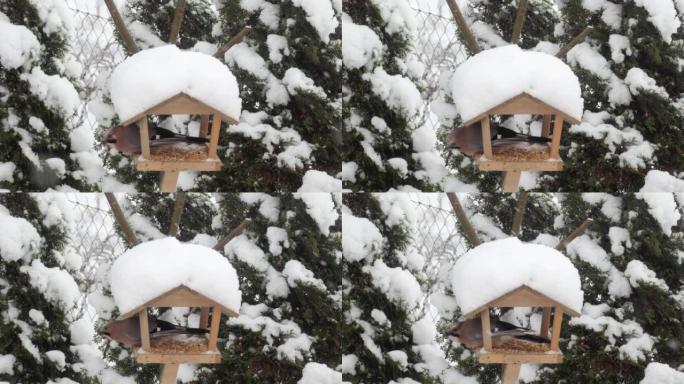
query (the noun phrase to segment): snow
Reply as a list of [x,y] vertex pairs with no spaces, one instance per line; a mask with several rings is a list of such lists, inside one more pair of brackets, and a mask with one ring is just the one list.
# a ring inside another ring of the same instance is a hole
[[390,75],[381,67],[376,67],[373,72],[363,74],[363,79],[371,83],[371,88],[373,93],[381,98],[394,110],[401,113],[406,117],[411,118],[417,114],[423,104],[423,98],[413,82],[409,78],[405,77],[400,74]]
[[291,66],[285,73],[282,80],[283,84],[291,95],[295,95],[301,92],[306,92],[311,93],[321,98],[326,98],[327,96],[323,88],[316,86],[314,80],[308,77],[304,72],[299,69]]
[[0,181],[6,181],[10,182],[10,183],[14,181],[13,173],[16,168],[16,165],[12,162],[0,162]]
[[659,224],[664,234],[668,236],[672,235],[672,227],[676,226],[682,214],[678,210],[674,195],[668,192],[641,192],[636,195],[646,202],[649,207],[648,211],[651,215]]
[[11,354],[0,354],[0,374],[7,374],[12,375],[14,374],[13,367],[14,364],[16,360],[15,356]]
[[608,292],[611,296],[618,297],[628,297],[632,291],[628,280],[611,262],[609,257],[605,250],[587,235],[585,234],[578,237],[568,244],[567,249],[568,254],[572,257],[576,257],[608,275]]
[[644,91],[651,91],[665,98],[668,98],[668,93],[664,88],[657,85],[656,80],[650,77],[646,72],[639,68],[633,66],[627,73],[624,80],[626,85],[629,87],[631,93],[635,95]]
[[342,355],[341,364],[337,368],[343,373],[347,373],[352,375],[356,375],[356,365],[358,362],[358,357],[353,354]]
[[296,384],[342,384],[342,373],[332,369],[323,364],[312,362],[308,362],[305,366],[302,372],[302,378]]
[[359,25],[347,20],[343,20],[342,27],[342,38],[344,43],[342,45],[342,59],[345,66],[349,68],[354,69],[365,67],[369,69],[379,60],[381,60],[383,52],[383,45],[376,33],[371,29],[364,25]]
[[28,265],[23,266],[19,269],[24,273],[28,274],[31,286],[37,289],[44,294],[47,299],[55,303],[62,303],[67,308],[73,308],[77,303],[81,295],[79,288],[71,274],[64,270],[57,267],[48,268],[43,264],[41,260],[35,259]]
[[367,257],[380,248],[383,243],[383,237],[379,230],[370,220],[343,213],[342,218],[342,244],[343,256],[349,261],[359,261]]
[[616,105],[620,105],[629,104],[631,97],[629,89],[622,80],[617,77],[612,71],[608,62],[598,51],[587,42],[579,43],[569,51],[567,55],[567,60],[569,64],[575,65],[587,70],[609,83],[608,84],[608,98],[611,104]]
[[114,70],[110,79],[111,98],[120,120],[126,120],[182,92],[191,96],[226,115],[238,119],[241,111],[241,101],[237,81],[228,68],[219,60],[208,55],[189,51],[182,51],[172,44],[161,47],[143,50],[129,57]]
[[44,73],[42,69],[38,67],[34,67],[30,73],[22,73],[21,79],[27,81],[30,86],[30,92],[35,96],[42,100],[49,108],[56,111],[60,111],[68,115],[74,114],[81,103],[80,97],[74,87],[69,80],[58,75],[48,75]]
[[395,350],[387,352],[389,359],[393,361],[399,366],[401,370],[405,370],[408,366],[408,356],[405,351],[399,350]]
[[629,40],[626,36],[621,35],[617,34],[611,34],[609,37],[609,43],[611,50],[611,58],[614,62],[618,64],[624,62],[625,55],[630,56],[632,52]]
[[525,92],[578,120],[582,118],[583,102],[578,78],[566,64],[554,56],[542,52],[524,51],[515,44],[483,51],[471,57],[455,70],[451,80],[451,90],[455,105],[463,121],[467,121],[516,96]]
[[266,43],[269,49],[269,59],[274,63],[281,63],[283,56],[289,56],[290,52],[288,45],[287,40],[284,36],[273,34],[269,34],[266,39]]
[[423,318],[413,323],[412,328],[412,337],[413,343],[417,345],[424,344],[430,344],[434,341],[436,336],[435,331],[435,327],[434,323],[431,319],[427,317],[423,317]]
[[296,260],[289,260],[285,265],[282,272],[283,275],[287,280],[289,286],[294,288],[300,285],[312,286],[320,290],[325,291],[327,290],[323,281],[314,277],[314,273],[308,269],[300,262]]
[[653,285],[665,291],[670,291],[664,280],[658,278],[655,272],[647,267],[642,261],[636,260],[631,260],[627,265],[624,273],[629,280],[631,285],[636,288],[641,284],[648,284]]
[[415,11],[409,6],[409,2],[402,0],[371,0],[379,10],[382,17],[385,21],[385,31],[390,34],[399,33],[412,33],[416,30],[417,24],[417,19],[415,15]]
[[658,29],[664,41],[669,44],[672,40],[672,35],[676,33],[681,24],[681,22],[678,17],[672,0],[635,0],[635,4],[644,8],[649,14],[648,20]]
[[0,19],[0,36],[4,36],[0,41],[0,64],[7,69],[14,69],[22,66],[33,58],[37,57],[40,51],[40,44],[37,38],[29,29],[22,25],[15,25]]
[[280,80],[271,73],[264,59],[256,52],[244,42],[232,46],[225,54],[225,61],[230,65],[234,65],[246,71],[261,80],[266,82],[266,102],[272,105],[283,105],[289,103],[289,95],[285,87]]
[[237,273],[228,260],[219,253],[210,248],[198,245],[179,242],[177,239],[168,237],[139,244],[127,251],[115,261],[110,271],[110,280],[113,297],[121,313],[125,313],[181,285],[192,289],[227,308],[236,312],[240,309],[241,297]]
[[225,246],[224,251],[229,257],[233,257],[247,264],[265,276],[266,284],[266,290],[267,294],[273,297],[286,297],[289,293],[289,288],[286,279],[267,261],[265,253],[251,240],[244,234],[233,239]]
[[648,364],[645,370],[645,378],[638,383],[641,384],[676,384],[684,382],[684,372],[681,372],[674,369],[665,364],[654,362]]
[[422,290],[414,275],[410,272],[400,267],[388,267],[382,260],[376,259],[372,265],[367,265],[363,267],[363,271],[371,275],[373,286],[386,294],[391,301],[410,310],[416,308],[420,302],[423,296]]
[[60,371],[63,370],[66,365],[66,358],[65,354],[61,351],[57,350],[50,350],[52,351],[47,351],[45,354],[48,360],[52,362],[57,366]]
[[451,274],[452,289],[462,312],[467,313],[521,286],[525,285],[579,313],[583,302],[583,292],[578,271],[566,256],[554,249],[543,245],[522,243],[519,239],[511,237],[482,244],[472,249],[456,261]]
[[289,248],[290,244],[288,239],[286,230],[282,228],[272,226],[267,228],[266,234],[269,244],[269,252],[275,256],[279,256],[282,252],[283,248]]
[[316,222],[321,232],[324,236],[328,236],[330,233],[330,227],[334,225],[339,218],[339,214],[337,210],[331,194],[323,192],[317,193],[313,192],[307,193],[298,193],[296,196],[304,202],[307,207],[306,211],[311,218]]
[[57,33],[71,33],[74,25],[73,15],[73,11],[68,7],[66,2],[62,0],[31,0],[32,5],[35,6],[41,21],[44,23],[43,30],[46,34]]
[[644,186],[640,189],[639,193],[656,192],[684,192],[684,180],[670,175],[666,172],[658,170],[650,170],[645,177]]
[[335,14],[331,0],[293,0],[292,2],[294,6],[301,7],[307,15],[306,19],[317,31],[322,42],[328,44],[330,40],[330,35],[335,32],[335,29],[339,26],[339,22]]
[[41,243],[41,238],[37,231],[30,222],[23,218],[12,217],[7,214],[0,212],[0,228],[2,228],[2,234],[0,237],[0,256],[6,261],[15,261],[23,258],[27,260],[31,253],[38,248]]

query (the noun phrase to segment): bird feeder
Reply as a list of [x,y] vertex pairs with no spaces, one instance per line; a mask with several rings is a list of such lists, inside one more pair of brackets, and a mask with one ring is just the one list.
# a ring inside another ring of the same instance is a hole
[[[179,172],[186,171],[220,171],[222,163],[218,156],[218,145],[222,122],[236,125],[241,108],[237,81],[228,68],[216,58],[197,52],[182,51],[171,45],[141,51],[128,58],[115,69],[110,80],[111,98],[123,126],[138,124],[140,137],[140,153],[132,155],[137,171],[151,171],[162,172],[161,191],[166,192],[175,191]],[[209,138],[208,144],[180,142],[155,146],[150,139],[150,118],[156,115],[187,115],[200,117],[198,137]]]
[[[542,52],[524,51],[514,44],[480,52],[459,66],[454,73],[451,80],[452,95],[458,112],[464,122],[464,126],[480,123],[482,136],[482,155],[475,160],[480,171],[505,171],[503,187],[504,192],[517,192],[521,171],[561,171],[564,165],[559,152],[564,121],[575,125],[580,122],[583,106],[579,81],[570,68],[558,58]],[[496,147],[492,143],[490,117],[494,115],[524,115],[541,116],[542,124],[539,136],[551,139],[548,143]]]

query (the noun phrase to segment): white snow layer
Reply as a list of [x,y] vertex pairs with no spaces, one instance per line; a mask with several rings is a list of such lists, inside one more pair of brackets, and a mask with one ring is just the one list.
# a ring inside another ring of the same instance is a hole
[[672,0],[635,0],[635,4],[644,8],[649,14],[648,20],[658,29],[664,41],[668,43],[672,42],[672,34],[676,33],[681,23],[677,15],[674,4]]
[[342,384],[342,373],[332,369],[323,364],[312,362],[308,362],[305,366],[302,372],[303,376],[296,384]]
[[37,56],[40,49],[40,44],[34,34],[25,26],[12,24],[6,21],[0,20],[0,36],[4,36],[0,41],[0,64],[9,69],[15,69],[25,64],[30,59]]
[[342,54],[343,62],[346,67],[354,69],[366,66],[371,66],[382,57],[383,45],[376,33],[371,29],[364,25],[359,25],[349,21],[343,20],[342,35],[343,40],[342,49]]
[[684,382],[684,372],[680,372],[672,368],[665,364],[654,362],[648,364],[645,370],[645,378],[638,384],[676,384]]
[[113,297],[121,313],[125,313],[181,285],[188,287],[229,309],[238,312],[241,304],[241,293],[236,271],[225,257],[212,249],[204,246],[179,242],[177,239],[171,237],[142,243],[128,250],[114,262],[110,272],[110,280]]
[[124,121],[182,92],[237,120],[240,116],[241,106],[237,81],[228,68],[219,60],[211,56],[196,52],[182,51],[172,44],[161,47],[143,50],[128,58],[114,70],[110,80],[111,98],[120,120]]
[[475,247],[456,261],[451,274],[452,287],[457,301],[463,312],[467,313],[521,286],[525,285],[580,313],[583,302],[583,292],[578,271],[566,256],[554,249],[543,245],[523,243],[517,238],[511,237],[485,243]]
[[576,119],[581,120],[583,109],[583,101],[579,81],[569,66],[554,56],[542,52],[526,51],[515,45],[510,45],[482,51],[470,58],[455,70],[451,80],[451,90],[455,105],[463,121],[467,121],[524,92],[540,100]]
[[0,257],[6,261],[15,261],[27,257],[34,249],[38,248],[41,242],[41,237],[31,223],[24,219],[15,217],[5,214],[0,211],[0,228],[2,228],[2,234],[0,237]]
[[330,0],[293,0],[293,5],[300,7],[304,10],[307,15],[306,19],[317,31],[322,42],[328,44],[330,34],[334,33],[339,24]]

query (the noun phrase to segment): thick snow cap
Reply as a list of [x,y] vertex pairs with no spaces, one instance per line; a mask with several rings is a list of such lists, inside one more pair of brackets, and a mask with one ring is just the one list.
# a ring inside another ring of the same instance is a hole
[[525,243],[514,237],[484,243],[472,249],[456,261],[451,274],[452,288],[456,299],[463,313],[468,313],[524,285],[579,313],[583,304],[583,292],[578,271],[567,257],[555,249],[544,245]]
[[569,66],[559,59],[547,53],[523,50],[515,44],[483,51],[473,56],[456,68],[451,80],[451,90],[455,105],[464,123],[522,93],[527,93],[571,117],[581,121],[583,110],[583,101],[579,81]]
[[115,69],[110,80],[111,98],[115,109],[121,121],[125,121],[182,92],[237,120],[240,116],[241,106],[237,81],[227,66],[214,57],[199,52],[183,51],[172,45],[143,50],[128,58]]
[[114,262],[110,272],[111,288],[115,302],[122,314],[134,309],[181,285],[185,286],[237,313],[241,304],[241,292],[236,271],[228,260],[213,249],[199,245],[179,242],[176,238],[169,237],[139,244],[127,251]]

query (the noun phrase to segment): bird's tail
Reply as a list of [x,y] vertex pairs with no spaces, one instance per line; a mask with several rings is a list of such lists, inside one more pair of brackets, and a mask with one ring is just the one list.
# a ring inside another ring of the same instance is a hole
[[550,341],[548,338],[533,334],[521,334],[523,335],[516,336],[516,338],[536,343],[550,343]]
[[[527,141],[533,143],[547,143],[553,141],[547,137],[537,136],[533,136],[517,132],[511,129],[499,126],[496,126],[496,133],[505,139],[516,139]],[[511,141],[517,141],[513,140]]]

